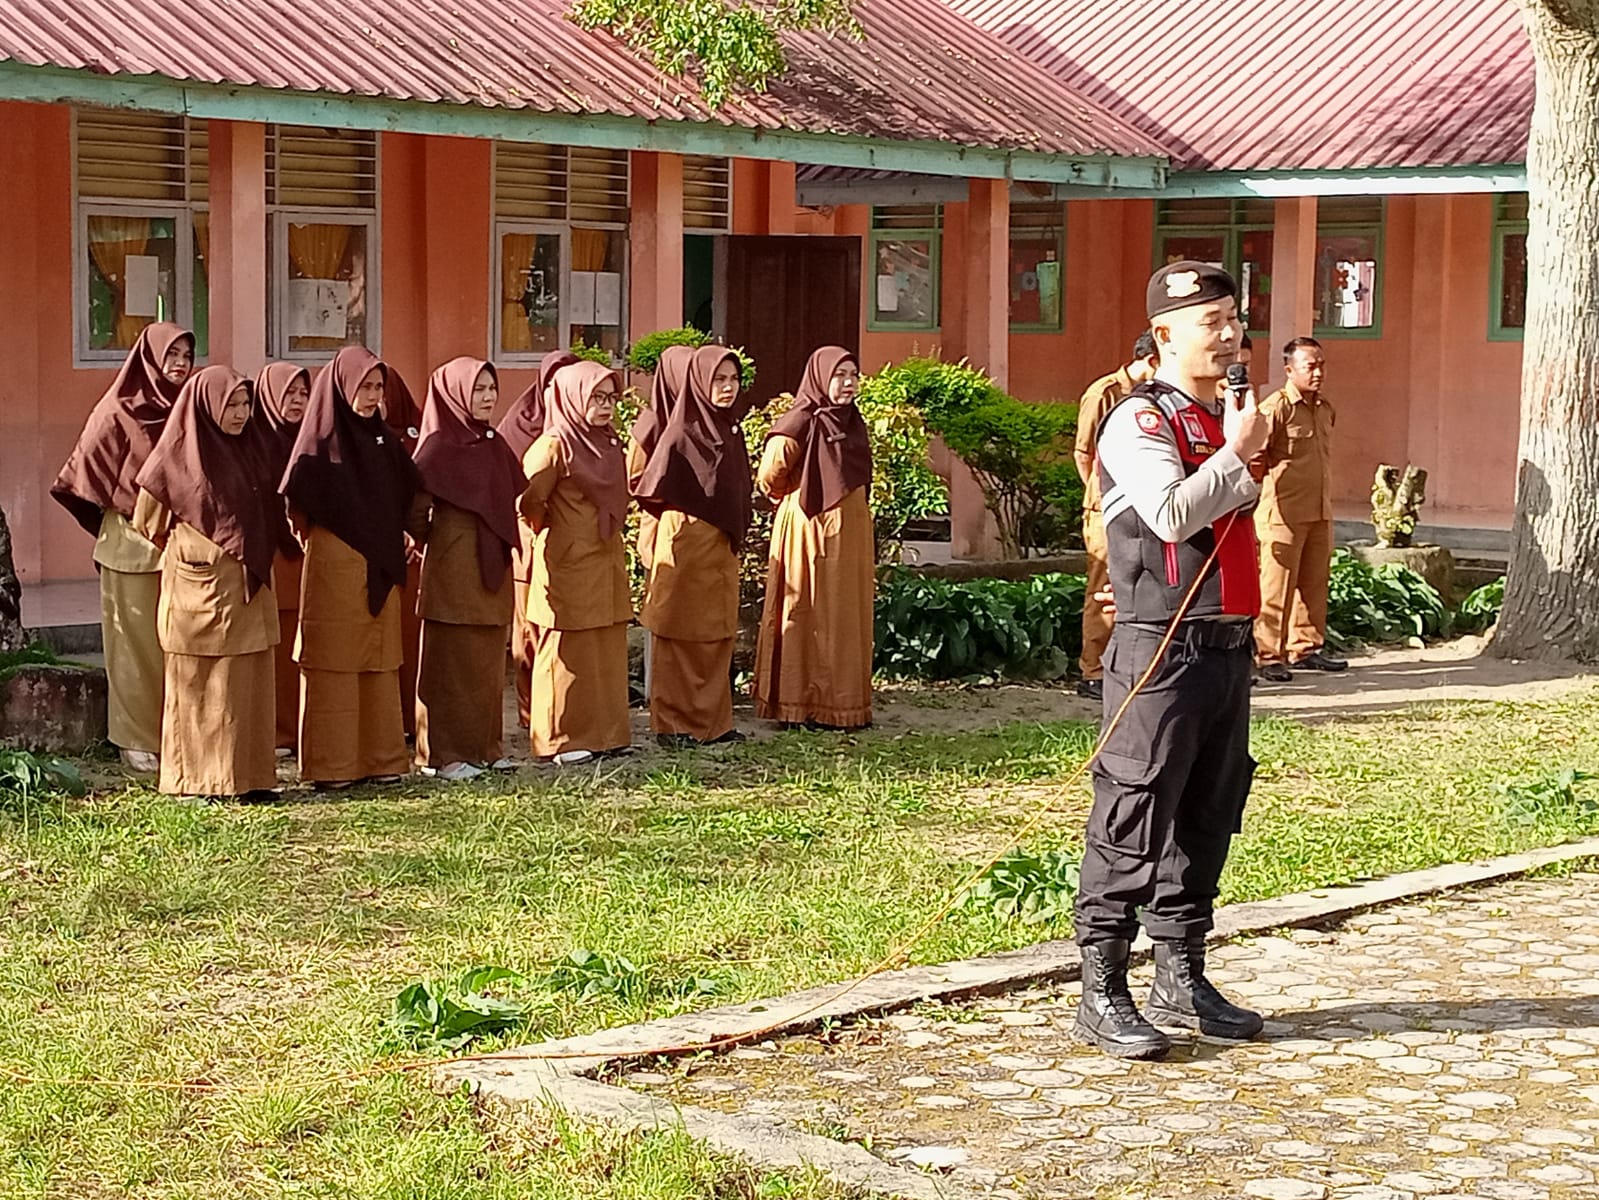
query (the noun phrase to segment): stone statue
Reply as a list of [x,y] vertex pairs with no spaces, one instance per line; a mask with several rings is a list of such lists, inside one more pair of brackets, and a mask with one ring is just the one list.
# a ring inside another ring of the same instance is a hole
[[1419,512],[1425,500],[1426,471],[1409,464],[1402,470],[1386,464],[1378,467],[1372,490],[1372,520],[1378,547],[1410,547],[1419,519]]

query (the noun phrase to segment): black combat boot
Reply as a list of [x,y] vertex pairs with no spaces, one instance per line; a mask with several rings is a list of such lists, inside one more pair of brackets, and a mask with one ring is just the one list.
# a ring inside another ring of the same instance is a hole
[[1264,1028],[1261,1014],[1231,1004],[1205,976],[1206,943],[1202,935],[1186,939],[1156,940],[1154,949],[1156,973],[1147,1009],[1151,1020],[1161,1026],[1195,1030],[1205,1035],[1232,1040],[1246,1040],[1258,1034]]
[[1131,996],[1127,980],[1130,943],[1124,939],[1090,942],[1081,947],[1082,993],[1075,1025],[1079,1037],[1114,1057],[1140,1059],[1162,1058],[1170,1049],[1170,1040],[1141,1016]]

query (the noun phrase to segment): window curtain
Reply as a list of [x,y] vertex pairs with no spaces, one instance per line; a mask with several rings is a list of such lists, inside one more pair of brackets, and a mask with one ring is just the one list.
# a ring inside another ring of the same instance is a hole
[[502,293],[501,350],[508,353],[524,353],[533,351],[533,338],[528,316],[523,307],[523,298],[533,264],[536,234],[508,233],[503,235],[501,245],[501,289]]
[[578,271],[593,272],[604,271],[609,235],[607,231],[575,228],[571,230],[572,269]]
[[126,300],[126,264],[128,257],[144,255],[151,237],[152,223],[150,218],[132,217],[94,216],[90,218],[89,253],[95,266],[115,298],[114,347],[121,349],[131,348],[144,328],[153,318],[145,316],[128,316],[123,311]]
[[291,224],[288,228],[289,255],[291,264],[299,278],[330,280],[339,278],[354,226],[342,224]]

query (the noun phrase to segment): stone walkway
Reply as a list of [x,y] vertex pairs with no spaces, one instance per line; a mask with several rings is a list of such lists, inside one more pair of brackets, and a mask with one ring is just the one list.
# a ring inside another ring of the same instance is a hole
[[[781,1118],[806,1131],[860,1143],[883,1158],[948,1173],[952,1181],[1003,1197],[1252,1197],[1258,1200],[1561,1200],[1599,1193],[1599,874],[1524,880],[1358,916],[1333,931],[1304,931],[1214,948],[1214,975],[1230,993],[1269,1014],[1265,1040],[1247,1044],[1185,1042],[1162,1064],[1131,1064],[1086,1052],[1069,1035],[1076,989],[1036,990],[959,1007],[922,1010],[657,1071],[634,1071],[623,1082],[684,1104]],[[1148,987],[1148,966],[1138,973],[1139,994]]]

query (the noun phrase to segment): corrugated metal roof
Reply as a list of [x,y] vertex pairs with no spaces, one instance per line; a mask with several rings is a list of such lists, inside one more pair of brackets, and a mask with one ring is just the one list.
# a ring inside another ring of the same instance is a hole
[[584,31],[564,18],[564,0],[454,0],[447,4],[416,0],[70,0],[0,0],[0,56],[22,64],[185,81],[574,114],[606,114],[657,121],[711,122],[747,128],[955,143],[959,145],[1080,157],[1108,155],[1164,157],[1159,144],[936,0],[859,0],[857,14],[868,36],[865,42],[807,34],[784,37],[790,70],[763,95],[741,96],[713,114],[682,82],[662,75],[606,34]]
[[1102,103],[1169,147],[1175,167],[1233,170],[1449,167],[1523,162],[1535,88],[1531,52],[1512,0],[1078,0],[947,0],[952,5],[1083,95]]

